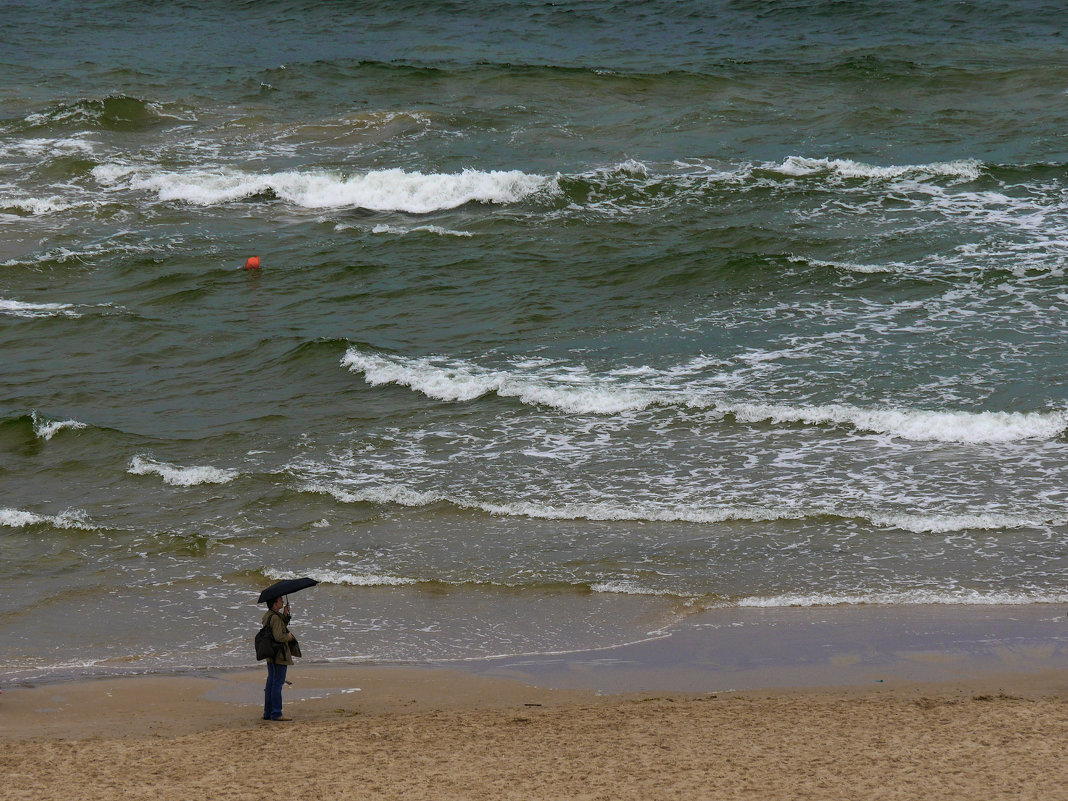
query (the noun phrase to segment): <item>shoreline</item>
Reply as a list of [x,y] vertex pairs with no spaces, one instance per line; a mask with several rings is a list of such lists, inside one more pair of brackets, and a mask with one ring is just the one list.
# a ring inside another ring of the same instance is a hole
[[7,687],[0,699],[0,764],[13,801],[138,798],[167,801],[196,797],[260,799],[270,783],[256,766],[272,760],[285,766],[287,792],[333,798],[410,799],[634,799],[689,797],[785,799],[926,798],[1005,798],[1068,799],[1068,771],[1062,763],[1068,744],[1068,626],[1061,609],[906,610],[885,608],[699,613],[657,640],[573,654],[488,659],[466,664],[338,664],[297,662],[283,697],[293,723],[262,722],[263,668],[93,679]]
[[[1011,606],[862,606],[787,608],[719,608],[696,613],[635,643],[562,653],[497,656],[469,660],[390,663],[299,660],[289,671],[290,686],[284,694],[287,713],[306,707],[314,717],[331,704],[378,713],[447,707],[474,709],[527,702],[558,703],[655,693],[687,697],[730,694],[742,696],[790,693],[809,696],[915,695],[924,693],[941,697],[1005,693],[1028,698],[1068,696],[1068,620],[1061,605]],[[51,736],[103,736],[116,718],[124,720],[125,732],[148,732],[138,721],[138,710],[154,732],[179,732],[254,720],[262,699],[263,665],[63,678],[0,683],[0,741]]]
[[[677,619],[626,642],[593,647],[443,659],[381,660],[353,658],[298,659],[296,669],[322,666],[446,668],[482,675],[504,674],[547,686],[588,687],[605,693],[653,688],[710,691],[814,684],[861,683],[881,667],[893,669],[919,681],[949,680],[960,673],[987,673],[1002,667],[1015,672],[1068,665],[1068,605],[1056,603],[1025,604],[851,604],[797,607],[719,607],[683,612]],[[0,672],[0,688],[66,684],[99,680],[173,676],[178,677],[236,673],[263,666],[249,659],[245,664],[191,665],[165,670],[90,663],[61,672],[45,666],[39,676],[23,667]],[[595,665],[603,682],[591,681]],[[829,679],[827,669],[839,675]]]

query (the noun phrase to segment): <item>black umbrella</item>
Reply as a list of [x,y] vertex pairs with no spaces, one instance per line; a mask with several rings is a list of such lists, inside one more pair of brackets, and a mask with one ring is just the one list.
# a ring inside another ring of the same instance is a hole
[[302,578],[288,579],[279,581],[265,589],[259,595],[258,603],[268,602],[280,597],[293,593],[303,589],[317,585],[317,581],[307,577]]

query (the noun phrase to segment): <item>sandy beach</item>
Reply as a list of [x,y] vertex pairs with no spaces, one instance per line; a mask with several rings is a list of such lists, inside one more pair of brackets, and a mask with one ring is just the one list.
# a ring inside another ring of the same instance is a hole
[[[498,660],[459,667],[302,664],[293,669],[285,703],[293,723],[261,722],[261,670],[116,678],[6,687],[0,699],[1,766],[7,799],[261,798],[279,784],[295,797],[398,799],[500,799],[799,798],[1068,799],[1068,676],[1058,638],[976,646],[981,633],[1020,609],[962,618],[939,610],[874,612],[893,648],[860,662],[848,620],[871,622],[872,610],[837,613],[837,637],[821,641],[826,659],[796,687],[774,686],[775,668],[734,670],[730,682],[765,681],[764,688],[683,691],[703,647],[717,646],[716,629],[688,628],[671,637],[600,655]],[[894,639],[894,621],[931,631],[932,619],[959,622],[938,653],[920,637]],[[731,656],[738,663],[770,648],[767,637],[757,636]],[[937,676],[948,665],[959,674],[954,681],[915,681],[916,669]],[[1034,625],[1062,631],[1046,610]],[[971,652],[972,671],[959,670],[961,647]],[[604,682],[630,688],[619,692],[594,689]],[[710,668],[708,682],[729,680]]]
[[[595,695],[549,691],[446,671],[346,669],[302,672],[302,683],[356,681],[362,690],[290,704],[295,722],[278,725],[257,721],[254,706],[218,699],[240,686],[254,693],[259,673],[213,678],[126,679],[4,693],[4,745],[0,763],[10,799],[261,798],[280,783],[295,797],[398,799],[798,798],[1067,799],[1068,672],[1026,682],[1021,695],[987,687],[909,686],[886,690],[753,691],[702,696],[671,694]],[[64,703],[95,711],[92,715],[67,710],[41,734],[35,705]]]

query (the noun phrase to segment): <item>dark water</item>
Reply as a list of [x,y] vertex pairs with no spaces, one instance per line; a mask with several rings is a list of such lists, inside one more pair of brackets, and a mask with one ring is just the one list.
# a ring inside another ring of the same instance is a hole
[[[322,585],[294,599],[306,652],[320,659],[423,659],[554,651],[629,642],[706,606],[860,603],[1059,603],[1068,600],[1068,389],[1064,380],[1068,339],[1068,63],[1063,10],[1055,3],[472,2],[443,3],[7,3],[0,18],[0,562],[5,671],[14,676],[249,663],[257,588],[281,576],[314,575]],[[89,625],[93,647],[71,658],[69,641]],[[263,270],[239,269],[254,254]]]

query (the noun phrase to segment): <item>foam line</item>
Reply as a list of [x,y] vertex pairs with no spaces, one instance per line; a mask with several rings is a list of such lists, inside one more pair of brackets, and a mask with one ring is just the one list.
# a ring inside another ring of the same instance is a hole
[[529,501],[493,502],[447,494],[415,490],[399,485],[382,485],[350,489],[319,483],[309,483],[302,486],[304,491],[330,495],[342,503],[394,504],[416,508],[443,503],[463,509],[476,510],[502,517],[525,517],[547,520],[623,521],[713,524],[733,521],[750,522],[819,519],[862,520],[879,527],[898,529],[920,534],[942,534],[961,531],[1024,528],[1043,529],[1052,526],[1068,526],[1068,517],[990,513],[949,514],[944,512],[890,513],[861,510],[758,506],[731,506],[703,508],[686,505],[560,503],[556,504]]
[[696,408],[733,416],[741,423],[758,423],[850,426],[858,430],[891,435],[909,440],[954,443],[991,444],[1058,437],[1068,429],[1068,411],[1016,412],[977,412],[889,408],[868,409],[845,404],[805,406],[731,401],[690,385],[670,384],[673,374],[647,370],[643,382],[599,378],[580,371],[533,371],[521,369],[490,370],[464,360],[443,358],[409,358],[378,355],[350,347],[340,363],[375,387],[390,384],[405,386],[432,399],[450,402],[469,402],[489,394],[518,399],[525,404],[551,407],[567,413],[608,415],[647,409],[654,405]]

